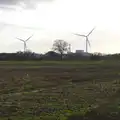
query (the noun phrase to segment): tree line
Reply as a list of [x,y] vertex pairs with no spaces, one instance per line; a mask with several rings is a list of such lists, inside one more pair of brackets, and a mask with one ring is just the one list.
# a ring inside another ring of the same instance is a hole
[[54,41],[53,46],[51,51],[49,51],[45,54],[37,54],[31,51],[27,51],[23,52],[20,51],[15,53],[0,53],[0,58],[1,62],[3,59],[3,61],[12,60],[18,61],[18,60],[22,61],[23,60],[107,60],[120,59],[120,54],[112,54],[104,55],[100,53],[97,53],[91,54],[88,56],[84,56],[81,54],[73,53],[75,54],[67,54],[67,53],[69,50],[69,44],[67,42],[63,40],[58,40],[58,39]]

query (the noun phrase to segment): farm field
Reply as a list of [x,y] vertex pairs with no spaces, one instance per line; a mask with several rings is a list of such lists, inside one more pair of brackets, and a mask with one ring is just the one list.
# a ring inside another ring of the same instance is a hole
[[[73,114],[78,114],[85,115],[89,110],[94,110],[102,114],[112,113],[119,113],[120,109],[119,105],[120,105],[120,61],[80,61],[82,62],[74,61],[61,61],[57,62],[53,61],[41,61],[37,62],[33,61],[22,62],[12,61],[5,61],[0,63],[0,120],[8,120],[8,118],[14,120],[55,120],[73,120],[68,117]],[[75,120],[79,120],[78,118],[74,119]],[[94,120],[93,118],[89,120]]]

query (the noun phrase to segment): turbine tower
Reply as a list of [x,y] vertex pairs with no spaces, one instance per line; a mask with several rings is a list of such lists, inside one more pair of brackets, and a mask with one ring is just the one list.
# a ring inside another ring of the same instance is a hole
[[71,52],[71,44],[69,44],[68,51]]
[[88,52],[88,45],[91,46],[90,42],[88,38],[91,33],[92,33],[95,28],[95,26],[87,35],[75,34],[73,35],[82,36],[80,37],[85,37],[86,39],[86,52]]
[[31,35],[30,37],[25,40],[19,38],[15,38],[23,42],[24,44],[24,54],[26,52],[27,48],[27,43],[26,45],[27,41],[34,35]]

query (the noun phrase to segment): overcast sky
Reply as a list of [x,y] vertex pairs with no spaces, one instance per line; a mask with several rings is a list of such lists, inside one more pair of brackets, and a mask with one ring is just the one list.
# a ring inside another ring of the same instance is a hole
[[89,39],[91,43],[91,48],[89,48],[89,52],[115,53],[120,52],[120,15],[119,13],[120,9],[119,4],[120,6],[120,0],[0,0],[0,52],[15,52],[23,49],[23,43],[15,38],[18,37],[23,39],[27,39],[31,34],[35,35],[28,41],[27,46],[31,50],[39,53],[43,51],[43,53],[52,48],[53,41],[56,39],[63,39],[70,43],[72,47],[72,51],[75,51],[77,49],[81,49],[85,50],[85,39],[74,35],[71,33],[88,34],[92,28],[96,26],[96,28],[90,36]]

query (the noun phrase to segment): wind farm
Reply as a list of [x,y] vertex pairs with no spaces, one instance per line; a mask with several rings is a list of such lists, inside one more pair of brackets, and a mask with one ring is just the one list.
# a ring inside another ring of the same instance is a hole
[[[48,3],[49,0],[4,0],[0,2],[0,10],[6,9],[6,12],[0,11],[2,28],[0,32],[0,73],[0,120],[119,120],[120,118],[120,53],[116,46],[120,44],[119,38],[120,38],[119,32],[120,28],[119,23],[119,13],[120,9],[119,4],[115,8],[113,3],[118,3],[111,1],[98,1],[84,0],[86,1],[78,0],[52,0]],[[106,30],[107,24],[111,25]],[[116,53],[112,53],[111,51],[116,51]],[[19,9],[19,5],[21,5],[21,9]],[[113,11],[116,9],[117,7],[117,11]],[[109,53],[105,52],[109,50]],[[113,38],[115,42],[112,41]]]
[[120,0],[44,0],[0,0],[0,120],[120,120],[120,46],[119,48],[120,40],[120,17],[119,13],[120,9]]
[[[86,51],[82,50],[76,50],[76,54],[72,50],[72,44],[62,39],[56,39],[53,44],[53,49],[44,54],[37,54],[32,51],[28,52],[27,42],[34,36],[32,35],[27,38],[28,39],[23,39],[16,37],[18,41],[23,43],[23,52],[9,53],[0,53],[0,80],[1,78],[0,87],[0,97],[1,95],[0,103],[1,107],[0,108],[0,120],[4,119],[15,120],[21,120],[21,116],[25,119],[32,120],[34,116],[34,120],[57,120],[59,117],[59,120],[80,120],[85,120],[86,116],[90,120],[95,120],[104,115],[104,118],[109,118],[109,120],[114,120],[110,116],[111,111],[117,112],[118,110],[117,106],[119,106],[119,98],[120,82],[119,78],[120,56],[119,54],[103,55],[99,53],[90,53],[88,47],[90,47],[92,43],[89,39],[90,35],[96,35],[92,32],[96,29],[94,28],[86,35],[84,34],[72,33],[71,36],[76,36],[85,38],[86,46]],[[119,117],[119,113],[115,115],[115,118]],[[85,53],[90,54],[85,56]],[[83,109],[84,110],[84,118],[83,115]],[[78,45],[79,41],[77,37]],[[110,109],[109,107],[114,107]]]
[[[27,38],[28,39],[24,39],[17,37],[16,38],[19,42],[23,43],[23,52],[9,53],[0,53],[0,97],[1,95],[0,104],[0,120],[22,120],[20,119],[29,120],[57,120],[59,117],[59,120],[85,120],[87,117],[87,120],[95,120],[101,118],[102,115],[103,118],[108,118],[108,120],[113,120],[113,112],[115,112],[115,120],[119,120],[119,103],[120,95],[119,97],[120,85],[120,76],[119,72],[120,62],[120,54],[109,54],[105,55],[98,53],[90,53],[88,47],[90,47],[92,43],[89,39],[90,35],[96,35],[92,33],[95,29],[94,27],[87,35],[83,34],[73,33],[69,35],[76,36],[77,43],[79,44],[79,37],[85,38],[86,45],[85,52],[81,49],[76,51],[76,53],[72,53],[72,44],[65,40],[61,39],[56,39],[53,44],[53,48],[43,54],[37,54],[31,51],[27,53],[27,43],[34,36],[32,35]],[[85,53],[90,54],[86,57]]]

